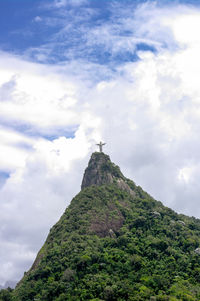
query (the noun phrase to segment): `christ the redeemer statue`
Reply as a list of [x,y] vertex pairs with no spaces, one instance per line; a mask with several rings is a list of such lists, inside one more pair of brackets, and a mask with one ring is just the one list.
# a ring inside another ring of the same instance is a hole
[[103,146],[107,143],[102,143],[101,140],[99,144],[95,144],[99,146],[99,151],[102,152],[103,150]]

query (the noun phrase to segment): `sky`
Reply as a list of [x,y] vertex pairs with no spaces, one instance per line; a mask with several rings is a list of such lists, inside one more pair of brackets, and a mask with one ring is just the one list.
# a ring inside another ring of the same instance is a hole
[[109,155],[112,161],[119,166],[126,177],[130,178],[163,204],[183,214],[200,218],[199,194],[200,162],[200,87],[199,83],[200,73],[200,1],[80,0],[0,0],[0,7],[0,254],[0,286],[7,285],[9,281],[19,281],[32,264],[38,251],[44,243],[50,229],[58,220],[74,196],[79,192],[83,173],[93,152],[98,150],[95,144],[101,140],[105,142],[104,152]]

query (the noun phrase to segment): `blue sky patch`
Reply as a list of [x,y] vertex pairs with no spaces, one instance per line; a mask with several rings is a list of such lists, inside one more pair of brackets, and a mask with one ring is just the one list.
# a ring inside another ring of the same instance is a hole
[[[64,128],[64,127],[57,126],[46,128],[37,128],[30,124],[21,122],[16,122],[12,123],[8,122],[1,122],[2,125],[7,127],[9,130],[9,128],[27,136],[31,138],[43,138],[52,141],[62,136],[66,137],[67,138],[74,138],[76,132],[78,128],[78,125],[70,126]],[[32,148],[31,145],[32,144],[21,142],[18,143],[14,145],[17,146],[21,148],[30,149]]]
[[75,138],[75,132],[77,131],[71,131],[65,130],[62,128],[63,129],[59,129],[57,135],[55,134],[40,134],[40,137],[48,140],[52,141],[59,138],[59,137],[74,138]]
[[141,51],[139,50],[144,51],[150,51],[154,53],[158,52],[157,51],[156,48],[152,46],[145,43],[138,43],[136,47],[137,51]]
[[[146,1],[142,0],[137,0],[133,1],[129,0],[112,1],[104,0],[89,0],[84,2],[80,5],[72,5],[74,1],[69,1],[66,6],[56,7],[54,1],[47,0],[43,1],[37,0],[0,0],[0,7],[1,16],[0,21],[1,32],[0,39],[0,49],[8,51],[13,53],[22,54],[35,61],[42,63],[56,64],[55,63],[79,59],[85,59],[92,62],[107,65],[111,64],[111,66],[120,64],[124,62],[137,60],[137,54],[133,51],[128,51],[122,54],[115,49],[110,48],[101,39],[96,40],[95,30],[100,30],[114,22],[118,24],[120,13],[120,7],[126,8],[127,12],[130,11],[130,16],[134,14],[135,9]],[[198,1],[191,0],[169,1],[157,1],[157,6],[170,5],[181,3],[198,5]],[[146,50],[155,52],[155,48],[144,43],[139,43],[136,50]],[[135,34],[131,30],[125,29],[125,31],[112,33],[115,37],[115,34],[122,38],[126,36]],[[102,30],[101,36],[104,40],[104,31]],[[155,3],[155,1],[148,1],[150,3]]]
[[9,178],[10,174],[8,172],[2,171],[0,169],[0,188],[4,185],[7,179]]

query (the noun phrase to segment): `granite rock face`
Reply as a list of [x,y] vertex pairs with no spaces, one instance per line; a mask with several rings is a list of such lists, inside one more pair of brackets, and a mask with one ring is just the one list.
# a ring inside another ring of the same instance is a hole
[[106,184],[111,184],[115,183],[119,188],[129,193],[133,196],[135,196],[135,192],[131,189],[127,183],[127,180],[123,175],[118,166],[111,162],[110,157],[102,152],[96,152],[94,153],[93,153],[90,159],[88,166],[85,171],[82,182],[81,189],[83,189],[92,185],[95,185],[100,186]]

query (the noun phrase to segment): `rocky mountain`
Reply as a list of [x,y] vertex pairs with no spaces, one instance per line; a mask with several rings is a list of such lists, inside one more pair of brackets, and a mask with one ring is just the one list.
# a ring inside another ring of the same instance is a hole
[[111,163],[109,156],[102,153],[93,153],[89,162],[88,166],[85,171],[81,187],[81,189],[83,189],[92,185],[97,185],[99,186],[107,184],[111,184],[115,183],[119,188],[128,192],[132,195],[134,196],[135,194],[134,190],[131,189],[127,182],[128,181],[123,175],[120,170],[118,166],[117,166],[113,163]]
[[27,301],[39,300],[44,301],[91,300],[95,301],[108,300],[155,300],[200,300],[200,220],[178,214],[153,198],[133,182],[125,177],[117,166],[111,162],[109,157],[103,153],[93,153],[84,174],[80,192],[73,200],[60,219],[50,231],[46,241],[37,256],[30,270],[26,273],[13,292],[7,293],[6,298],[0,294],[0,300]]

